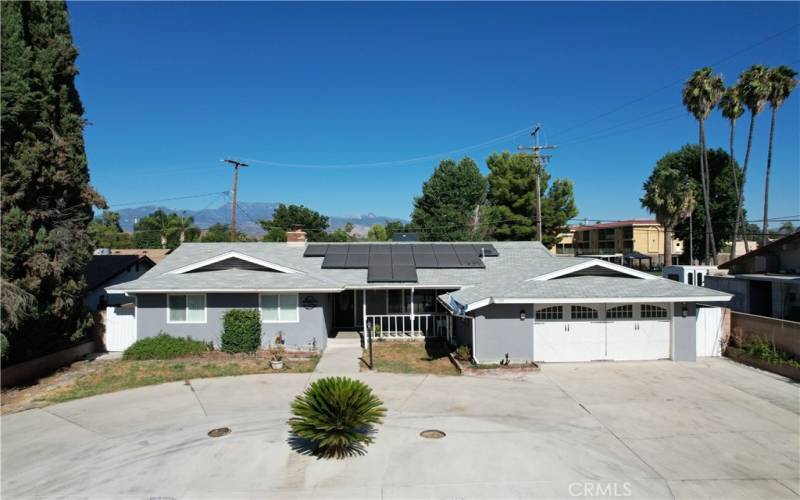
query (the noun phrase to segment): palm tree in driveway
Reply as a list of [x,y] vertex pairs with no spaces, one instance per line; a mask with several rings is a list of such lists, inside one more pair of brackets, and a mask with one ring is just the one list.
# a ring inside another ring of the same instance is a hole
[[783,104],[797,85],[798,81],[796,78],[797,72],[787,66],[782,66],[784,65],[769,69],[768,75],[769,87],[769,95],[768,99],[771,107],[771,122],[769,139],[768,156],[765,175],[765,184],[764,207],[762,237],[762,246],[768,243],[768,216],[769,182],[770,176],[774,133],[777,111]]
[[657,164],[652,174],[645,182],[643,187],[645,194],[640,200],[643,207],[655,215],[658,222],[665,227],[664,245],[664,265],[671,265],[672,255],[672,236],[674,227],[692,213],[696,206],[695,189],[695,184],[678,170],[661,164]]
[[755,119],[764,109],[769,97],[769,71],[764,65],[753,65],[742,73],[739,80],[740,96],[744,105],[750,110],[750,120],[746,150],[742,172],[742,177],[737,198],[737,218],[741,220],[745,245],[745,251],[749,251],[748,236],[744,228],[748,225],[743,216],[743,194],[749,162],[754,132]]
[[698,120],[699,126],[700,156],[700,165],[705,217],[706,246],[705,251],[705,259],[707,263],[710,254],[715,266],[717,263],[717,255],[710,210],[710,179],[708,173],[708,164],[705,143],[705,122],[711,111],[719,101],[724,91],[723,81],[721,75],[713,75],[711,67],[704,67],[694,72],[685,85],[683,91],[683,104],[692,115]]
[[[719,105],[722,115],[730,122],[729,151],[729,161],[731,169],[735,192],[738,197],[739,189],[739,183],[737,170],[735,166],[734,148],[735,128],[736,122],[742,115],[744,111],[744,105],[741,98],[741,90],[738,83],[727,88],[720,101]],[[737,212],[733,229],[730,256],[730,260],[734,259],[736,255],[736,248],[737,234],[741,221],[738,211]]]

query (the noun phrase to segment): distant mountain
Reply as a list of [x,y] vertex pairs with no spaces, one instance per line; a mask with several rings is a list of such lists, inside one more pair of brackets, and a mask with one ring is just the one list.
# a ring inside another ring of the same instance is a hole
[[[232,204],[228,203],[216,208],[209,208],[198,210],[170,209],[152,205],[129,208],[119,210],[121,227],[127,231],[133,231],[134,219],[139,219],[160,209],[168,213],[178,213],[184,216],[192,216],[195,222],[201,229],[205,229],[216,223],[230,224]],[[237,213],[237,229],[249,235],[260,236],[265,233],[257,221],[265,219],[269,220],[278,204],[271,202],[239,202]],[[354,225],[354,233],[358,235],[365,235],[370,227],[375,224],[384,224],[388,221],[401,220],[396,218],[367,213],[349,216],[329,216],[331,230],[343,227],[349,222]]]

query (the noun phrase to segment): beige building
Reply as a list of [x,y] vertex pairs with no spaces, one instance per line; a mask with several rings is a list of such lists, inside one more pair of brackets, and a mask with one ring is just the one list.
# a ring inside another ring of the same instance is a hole
[[[652,265],[663,264],[664,232],[663,226],[654,220],[646,220],[640,219],[579,226],[572,228],[573,235],[571,244],[575,255],[586,256],[597,256],[619,261],[627,260],[642,261],[652,261]],[[673,240],[673,257],[683,254],[683,243],[678,240]]]

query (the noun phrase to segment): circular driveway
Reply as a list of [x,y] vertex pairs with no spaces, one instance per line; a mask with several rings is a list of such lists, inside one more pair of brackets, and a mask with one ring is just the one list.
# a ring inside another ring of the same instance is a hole
[[[98,396],[2,417],[2,493],[4,498],[39,496],[217,498],[297,497],[380,498],[454,497],[467,498],[567,498],[581,496],[622,496],[660,498],[711,496],[717,498],[744,497],[796,498],[800,482],[797,444],[800,402],[797,384],[725,360],[713,359],[692,363],[654,362],[545,365],[542,372],[517,378],[448,377],[359,373],[384,401],[390,412],[366,455],[341,460],[320,460],[291,450],[286,423],[290,401],[318,374],[274,374],[195,380],[190,384],[172,383]],[[444,430],[448,436],[437,440],[422,439],[418,432],[432,428]],[[216,438],[207,437],[210,429],[230,426],[232,434]]]

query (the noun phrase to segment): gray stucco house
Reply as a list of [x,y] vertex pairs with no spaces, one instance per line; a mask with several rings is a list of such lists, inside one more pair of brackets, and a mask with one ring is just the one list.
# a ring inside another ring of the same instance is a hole
[[225,310],[236,308],[258,308],[262,316],[263,344],[268,345],[280,331],[290,347],[325,349],[329,337],[342,330],[354,330],[387,341],[440,336],[471,347],[476,362],[495,363],[506,356],[515,361],[571,361],[660,359],[695,360],[695,317],[697,303],[728,302],[730,294],[689,286],[600,260],[554,256],[538,242],[421,243],[417,242],[355,243],[306,243],[295,234],[289,243],[185,243],[139,279],[110,288],[135,298],[136,339],[155,335],[160,331],[218,342]]

